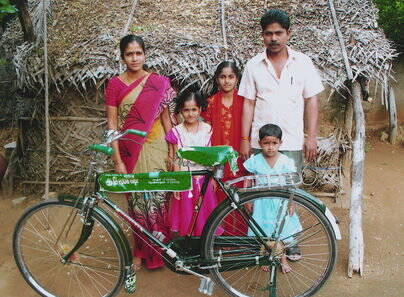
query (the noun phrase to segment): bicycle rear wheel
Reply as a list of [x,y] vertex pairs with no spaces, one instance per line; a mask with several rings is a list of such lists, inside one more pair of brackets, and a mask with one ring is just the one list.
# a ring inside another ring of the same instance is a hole
[[13,237],[13,252],[16,263],[24,278],[32,288],[42,296],[75,297],[98,297],[115,296],[119,290],[124,280],[124,271],[123,250],[116,239],[117,234],[110,226],[101,215],[94,211],[92,216],[94,223],[91,235],[83,244],[68,260],[64,265],[61,261],[62,257],[72,250],[80,237],[83,224],[79,209],[75,208],[71,202],[51,201],[45,201],[34,206],[26,211],[17,223]]
[[[251,193],[245,194],[240,201],[242,205],[252,207],[251,213],[253,218],[264,232],[265,235],[256,236],[249,227],[247,233],[242,237],[238,229],[233,235],[228,232],[224,236],[218,235],[227,217],[238,218],[239,222],[234,222],[234,226],[245,226],[246,222],[244,218],[233,213],[240,212],[228,203],[222,203],[210,217],[204,232],[203,253],[209,263],[218,263],[210,271],[216,283],[223,287],[226,292],[232,296],[264,296],[281,297],[312,296],[325,282],[330,275],[336,262],[336,241],[332,227],[322,212],[310,202],[296,194],[294,198],[294,215],[290,216],[286,214],[288,199],[288,194],[281,191],[267,191],[269,192]],[[293,262],[285,258],[287,250],[296,246],[300,249],[301,259]],[[291,271],[283,274],[281,270],[282,256],[285,263],[290,266]],[[274,248],[277,236],[281,242]],[[266,250],[264,242],[272,248]],[[282,217],[286,218],[281,228]],[[273,258],[269,258],[272,252]]]

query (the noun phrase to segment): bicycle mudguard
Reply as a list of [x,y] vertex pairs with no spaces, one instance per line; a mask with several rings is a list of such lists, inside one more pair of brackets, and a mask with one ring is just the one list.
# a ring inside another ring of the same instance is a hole
[[341,240],[342,239],[340,230],[338,225],[338,221],[325,204],[320,200],[314,196],[307,192],[301,189],[294,189],[294,192],[298,194],[299,196],[308,200],[318,208],[322,211],[329,221],[332,226],[334,233],[335,236],[337,240]]
[[[117,237],[120,242],[117,242],[124,248],[124,252],[125,266],[131,266],[133,257],[131,251],[130,246],[125,235],[117,222],[103,209],[99,207],[94,207],[92,211],[96,212],[99,215],[107,222],[118,236]],[[72,207],[73,206],[79,209],[81,208],[83,199],[69,194],[58,194],[58,200],[66,203],[70,203]]]
[[334,233],[335,236],[337,240],[341,240],[342,239],[340,230],[338,224],[338,222],[334,215],[331,212],[327,206],[320,200],[311,194],[301,189],[271,189],[271,192],[276,193],[282,193],[290,196],[290,192],[293,191],[295,195],[300,197],[311,203],[323,213],[329,221],[332,226]]

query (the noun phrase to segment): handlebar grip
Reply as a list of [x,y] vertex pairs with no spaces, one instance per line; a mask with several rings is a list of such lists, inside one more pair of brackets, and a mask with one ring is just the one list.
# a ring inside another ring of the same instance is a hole
[[111,156],[113,152],[113,149],[111,147],[99,144],[93,144],[88,147],[89,150],[103,153],[109,156]]
[[136,135],[141,137],[145,137],[147,134],[147,132],[142,131],[134,129],[127,129],[126,131],[130,134]]

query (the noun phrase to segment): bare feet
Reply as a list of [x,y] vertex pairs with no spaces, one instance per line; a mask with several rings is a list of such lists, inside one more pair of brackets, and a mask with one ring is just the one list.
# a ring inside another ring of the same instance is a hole
[[133,260],[133,266],[135,271],[137,271],[141,269],[142,267],[142,259],[137,257],[134,257]]
[[[281,265],[282,273],[286,274],[292,271],[292,269],[289,265],[287,261],[287,259],[285,255],[282,255],[281,258]],[[261,269],[265,272],[269,272],[270,270],[269,266],[262,266]]]
[[281,258],[281,265],[282,273],[286,274],[287,273],[291,272],[292,270],[287,261],[287,259],[285,255],[282,255]]

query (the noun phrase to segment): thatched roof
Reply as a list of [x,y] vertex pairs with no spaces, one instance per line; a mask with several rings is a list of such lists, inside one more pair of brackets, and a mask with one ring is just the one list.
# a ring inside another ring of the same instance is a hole
[[[128,26],[128,32],[144,36],[147,44],[147,65],[156,71],[174,78],[181,83],[189,83],[197,79],[203,84],[212,76],[215,66],[227,56],[242,65],[250,58],[263,49],[260,33],[259,19],[266,8],[281,8],[291,13],[293,35],[291,42],[292,47],[307,54],[312,58],[322,74],[324,81],[335,89],[340,89],[347,78],[340,46],[334,28],[327,0],[274,0],[262,1],[224,0],[224,21],[226,32],[227,48],[222,33],[221,0],[194,0],[190,1],[174,0],[151,1],[119,0],[110,1],[104,0],[81,1],[77,0],[53,0],[50,5],[49,34],[49,43],[50,71],[53,84],[59,88],[73,85],[81,89],[93,84],[99,87],[106,79],[120,72],[119,61],[118,40],[126,33],[124,28]],[[384,83],[389,75],[391,61],[396,54],[391,45],[377,25],[377,10],[371,0],[334,0],[337,15],[347,48],[350,63],[354,71],[355,77],[359,75]],[[16,20],[5,33],[1,43],[13,55],[20,86],[31,88],[39,88],[43,83],[43,53],[40,45],[22,44],[16,47],[22,36]],[[30,1],[34,18],[38,18],[38,7],[42,5],[40,0]],[[135,14],[130,13],[135,6]]]

